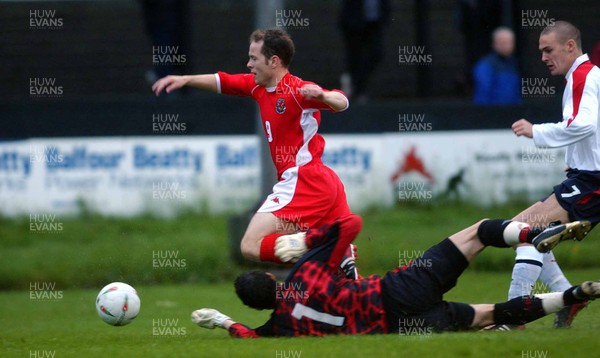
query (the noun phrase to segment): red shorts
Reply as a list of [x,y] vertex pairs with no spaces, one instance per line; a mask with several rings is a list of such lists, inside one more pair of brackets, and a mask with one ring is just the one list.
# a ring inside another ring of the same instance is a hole
[[273,193],[269,195],[257,212],[270,212],[289,223],[285,228],[281,228],[277,231],[304,231],[333,222],[338,217],[351,214],[342,182],[334,171],[319,163],[290,168],[283,172],[281,181],[274,185]]

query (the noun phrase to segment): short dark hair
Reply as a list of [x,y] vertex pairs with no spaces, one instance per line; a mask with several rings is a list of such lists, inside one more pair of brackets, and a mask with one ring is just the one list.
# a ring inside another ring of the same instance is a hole
[[274,55],[278,56],[281,60],[282,65],[287,68],[292,61],[295,50],[294,44],[289,34],[283,30],[278,28],[272,28],[274,29],[261,30],[259,29],[254,31],[250,36],[250,43],[263,41],[261,52],[266,58],[267,60]]
[[268,309],[274,309],[276,304],[276,281],[265,272],[259,271],[251,271],[240,274],[236,279],[234,285],[236,293],[243,303],[248,306],[259,310]]
[[557,34],[557,39],[561,45],[566,43],[568,40],[573,39],[575,42],[578,49],[582,49],[581,38],[581,33],[579,29],[572,24],[566,21],[555,21],[553,25],[549,25],[542,30],[541,35],[545,35],[554,32]]

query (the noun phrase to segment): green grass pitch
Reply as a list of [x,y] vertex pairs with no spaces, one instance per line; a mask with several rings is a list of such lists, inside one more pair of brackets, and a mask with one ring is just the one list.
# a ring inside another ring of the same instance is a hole
[[[579,315],[571,329],[552,330],[553,315],[532,323],[524,331],[449,333],[442,334],[314,337],[243,340],[231,338],[221,329],[209,330],[193,326],[189,315],[195,308],[215,307],[239,322],[255,327],[266,321],[269,312],[251,310],[240,303],[233,290],[232,280],[242,269],[229,260],[225,217],[208,217],[186,214],[173,220],[159,220],[152,218],[115,219],[91,216],[79,218],[57,218],[65,229],[58,233],[31,232],[27,219],[0,219],[0,357],[282,357],[512,357],[519,358],[596,356],[600,305],[594,302]],[[483,217],[510,217],[521,209],[522,205],[505,206],[485,209],[460,204],[456,205],[400,207],[392,210],[368,212],[364,216],[364,227],[356,242],[359,247],[359,267],[362,274],[381,274],[413,255]],[[488,248],[470,267],[445,299],[473,303],[493,303],[505,301],[514,255],[513,250]],[[94,302],[100,287],[112,281],[126,281],[137,289],[142,301],[140,315],[129,326],[113,327],[101,321],[95,310]],[[596,254],[600,249],[599,233],[594,231],[582,243],[564,243],[554,251],[567,276],[573,283],[600,278]],[[183,268],[153,267],[153,258],[156,252],[175,254],[186,262]],[[38,297],[30,289],[30,284],[37,283],[54,285],[49,295]]]
[[[179,285],[138,287],[142,303],[140,314],[131,324],[123,327],[113,327],[102,322],[95,312],[94,302],[98,291],[89,289],[69,289],[62,292],[62,298],[57,300],[31,300],[28,291],[4,292],[0,294],[0,304],[4,308],[0,320],[0,337],[3,357],[240,357],[498,357],[570,357],[576,352],[592,352],[597,350],[598,320],[600,305],[593,303],[579,315],[572,328],[563,330],[551,329],[553,316],[546,317],[529,325],[525,331],[505,332],[477,332],[411,335],[403,336],[398,335],[280,338],[245,340],[230,338],[223,329],[208,330],[192,325],[189,316],[194,308],[213,307],[221,310],[240,322],[255,326],[262,324],[268,317],[268,312],[248,309],[239,302],[230,284],[183,284]],[[507,273],[497,273],[469,271],[461,279],[457,287],[448,295],[448,299],[470,302],[501,302],[506,294]],[[598,270],[577,270],[570,273],[570,277],[576,282],[598,276]]]

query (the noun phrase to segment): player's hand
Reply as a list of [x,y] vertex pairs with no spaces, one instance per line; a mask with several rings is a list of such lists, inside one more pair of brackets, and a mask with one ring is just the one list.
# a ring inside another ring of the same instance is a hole
[[512,128],[513,132],[518,136],[524,136],[528,138],[532,138],[533,135],[532,128],[533,125],[528,121],[525,119],[521,119],[512,124]]
[[203,308],[192,312],[191,319],[193,323],[205,328],[212,329],[216,327],[224,328],[223,325],[226,320],[231,320],[231,318],[214,309],[208,308]]
[[306,234],[303,232],[300,233],[280,236],[280,237],[276,239],[275,246],[275,255],[283,262],[289,262],[293,263],[297,262],[300,257],[307,251],[307,247],[305,241]]
[[180,89],[188,83],[189,79],[187,76],[175,76],[171,75],[162,78],[158,80],[153,84],[152,89],[154,93],[158,96],[164,89],[166,93],[170,93],[175,90]]
[[319,86],[315,84],[308,84],[300,88],[300,93],[308,100],[314,99],[321,100],[323,99],[324,93],[323,89]]

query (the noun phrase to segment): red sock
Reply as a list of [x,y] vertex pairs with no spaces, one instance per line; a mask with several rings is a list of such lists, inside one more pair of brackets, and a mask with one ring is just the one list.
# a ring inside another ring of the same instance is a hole
[[275,245],[276,239],[284,234],[271,234],[263,237],[260,248],[260,261],[265,262],[274,262],[280,264],[284,264],[275,254]]
[[530,227],[525,227],[527,228],[522,229],[519,234],[519,240],[522,244],[523,243],[531,242],[528,238],[530,230]]

